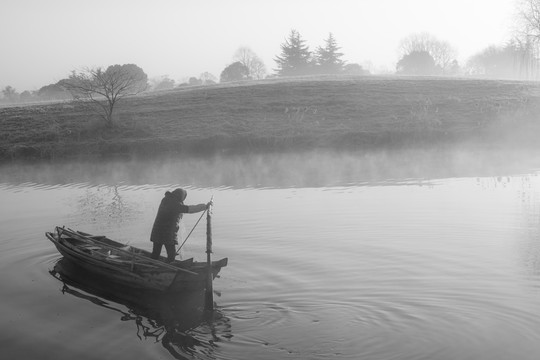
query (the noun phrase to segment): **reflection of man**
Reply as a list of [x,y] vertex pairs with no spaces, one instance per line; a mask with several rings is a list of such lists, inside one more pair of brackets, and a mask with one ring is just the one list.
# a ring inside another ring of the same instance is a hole
[[183,213],[196,213],[206,210],[212,203],[193,205],[184,205],[184,201],[188,193],[183,189],[178,188],[171,192],[167,191],[160,204],[152,230],[150,239],[153,243],[152,259],[159,259],[162,247],[165,246],[167,253],[167,262],[173,262],[176,255],[175,245],[178,244],[177,238],[177,234],[179,227],[179,223]]

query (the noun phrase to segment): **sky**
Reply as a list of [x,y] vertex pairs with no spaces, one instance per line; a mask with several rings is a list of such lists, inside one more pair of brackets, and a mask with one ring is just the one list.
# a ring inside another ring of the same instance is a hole
[[292,29],[297,30],[312,50],[323,45],[329,33],[333,34],[347,62],[360,64],[374,72],[393,71],[399,58],[399,45],[401,40],[415,33],[427,32],[439,40],[446,41],[456,49],[461,64],[469,57],[491,45],[501,45],[510,39],[516,18],[516,0],[146,0],[0,0],[0,90],[10,85],[19,92],[38,89],[67,77],[72,70],[117,64],[133,63],[140,66],[151,79],[166,75],[178,82],[209,72],[218,78],[222,70],[233,61],[234,51],[243,46],[251,48],[263,61],[270,73],[276,66],[274,59]]

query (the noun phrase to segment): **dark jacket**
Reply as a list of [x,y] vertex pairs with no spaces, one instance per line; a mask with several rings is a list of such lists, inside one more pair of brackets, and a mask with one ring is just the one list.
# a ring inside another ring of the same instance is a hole
[[179,227],[179,223],[183,213],[188,213],[190,208],[182,203],[185,198],[185,192],[179,196],[168,191],[167,191],[160,204],[152,230],[150,240],[155,243],[168,244],[178,244],[177,238],[177,234]]

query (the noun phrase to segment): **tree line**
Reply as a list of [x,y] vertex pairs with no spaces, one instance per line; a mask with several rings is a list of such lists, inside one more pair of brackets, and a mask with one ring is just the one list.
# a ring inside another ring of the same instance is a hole
[[297,30],[292,29],[285,42],[280,45],[281,53],[274,58],[275,65],[274,74],[267,75],[267,71],[265,66],[261,59],[250,49],[245,47],[238,49],[234,57],[234,62],[226,67],[222,72],[220,76],[220,82],[261,79],[265,77],[276,77],[331,74],[341,74],[362,75],[370,73],[357,63],[348,64],[341,58],[345,55],[339,51],[341,49],[332,33],[330,33],[322,46],[318,46],[315,51],[311,51],[305,41]]
[[[367,75],[371,73],[356,63],[347,63],[336,38],[330,33],[323,43],[312,51],[298,31],[293,28],[280,46],[280,53],[274,57],[275,67],[270,75],[261,58],[248,47],[241,47],[233,54],[233,62],[225,67],[219,78],[207,72],[179,84],[167,76],[151,79],[136,64],[112,65],[106,68],[97,68],[74,71],[65,79],[42,87],[36,91],[24,91],[20,93],[10,85],[1,90],[0,102],[11,103],[56,100],[84,99],[101,106],[101,114],[107,122],[111,122],[114,104],[123,97],[150,90],[164,90],[184,86],[207,85],[234,81],[257,80],[269,77],[281,77],[332,74]],[[520,15],[516,33],[512,40],[501,46],[490,46],[471,56],[465,64],[459,64],[456,58],[456,51],[448,42],[437,39],[428,33],[412,34],[402,40],[399,46],[400,55],[395,68],[395,74],[410,75],[479,76],[505,78],[538,79],[540,74],[540,0],[523,0],[519,9]]]
[[[325,41],[325,45],[317,48],[313,53],[309,50],[304,41],[296,30],[292,30],[287,40],[281,45],[282,53],[276,57],[277,68],[274,74],[270,75],[262,59],[250,47],[241,47],[233,54],[233,62],[224,68],[219,78],[208,72],[204,72],[198,77],[190,77],[187,81],[178,83],[166,75],[149,80],[145,73],[146,84],[139,89],[153,91],[166,90],[185,86],[210,85],[219,82],[225,82],[249,80],[260,80],[268,77],[316,74],[336,74],[340,73],[357,74],[367,74],[359,64],[345,64],[336,41],[331,33]],[[36,91],[24,91],[20,93],[11,86],[6,86],[1,92],[0,102],[11,103],[22,103],[39,101],[79,99],[83,97],[90,97],[91,92],[86,88],[86,94],[82,94],[82,88],[73,86],[74,83],[88,85],[95,83],[97,88],[103,85],[104,78],[111,80],[112,69],[131,68],[127,73],[140,75],[138,71],[132,71],[137,66],[133,64],[111,65],[107,69],[101,68],[87,68],[80,71],[73,70],[70,76],[55,83],[44,86]],[[108,97],[103,94],[95,93],[98,98]]]

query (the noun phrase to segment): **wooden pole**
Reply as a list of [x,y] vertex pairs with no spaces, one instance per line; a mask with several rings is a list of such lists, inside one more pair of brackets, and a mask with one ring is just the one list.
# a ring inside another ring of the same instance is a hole
[[211,217],[211,205],[210,205],[207,212],[207,242],[206,246],[207,260],[207,274],[205,296],[205,310],[213,311],[214,302],[213,299],[213,275],[211,259],[212,247],[212,240]]

